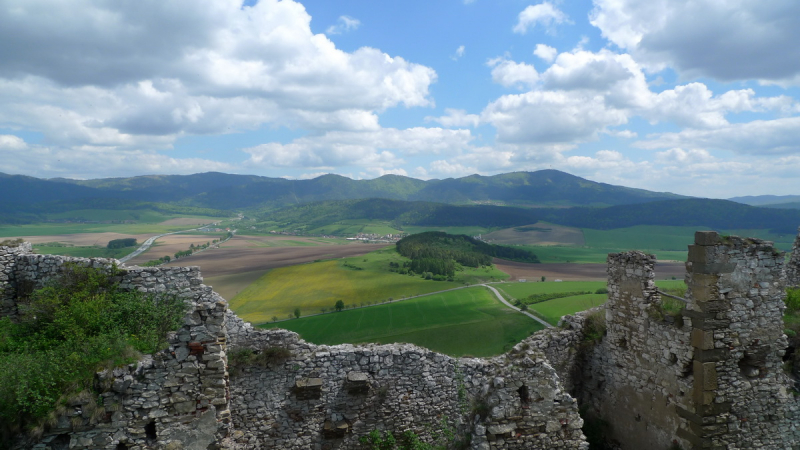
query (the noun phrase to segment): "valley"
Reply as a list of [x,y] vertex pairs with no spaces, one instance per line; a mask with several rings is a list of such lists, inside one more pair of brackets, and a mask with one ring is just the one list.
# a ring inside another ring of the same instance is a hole
[[[76,256],[122,258],[136,248],[106,249],[111,240],[133,238],[139,245],[152,236],[193,228],[197,230],[160,236],[148,250],[127,262],[130,266],[163,262],[164,266],[200,266],[205,283],[221,294],[239,316],[253,323],[295,329],[311,342],[320,343],[406,340],[453,354],[489,355],[505,351],[511,338],[519,340],[540,325],[502,305],[475,284],[492,283],[512,302],[519,299],[520,289],[561,292],[576,283],[605,284],[607,254],[634,249],[657,255],[659,283],[682,283],[687,244],[697,229],[717,228],[722,232],[770,239],[782,250],[790,250],[800,211],[759,208],[725,201],[688,198],[587,182],[555,170],[426,182],[388,175],[375,180],[350,180],[336,175],[289,183],[282,180],[212,174],[149,178],[146,190],[129,189],[138,179],[77,182],[55,183],[73,198],[61,204],[31,202],[0,223],[0,237],[21,238],[34,244],[35,252]],[[452,276],[409,272],[411,260],[398,254],[393,243],[361,241],[354,237],[407,236],[433,231],[473,237],[486,244],[505,246],[534,255],[539,264],[490,257],[491,265],[460,266]],[[559,317],[598,305],[605,297],[587,286],[583,294],[531,305],[529,311],[555,325]],[[499,340],[474,349],[447,343],[469,342],[461,334],[483,327],[499,327]],[[416,325],[397,319],[412,310],[441,321],[419,320]],[[465,315],[438,316],[441,307],[463,309]],[[343,301],[344,311],[333,313],[336,301]],[[27,179],[28,183],[47,185],[52,181]],[[110,200],[124,193],[126,200]],[[290,191],[295,204],[286,203]],[[469,307],[459,298],[471,298]],[[234,236],[219,243],[230,231]],[[14,177],[1,179],[7,185]]]

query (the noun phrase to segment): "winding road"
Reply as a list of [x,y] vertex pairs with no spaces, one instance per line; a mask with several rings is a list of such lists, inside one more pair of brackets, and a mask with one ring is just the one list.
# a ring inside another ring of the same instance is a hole
[[504,297],[493,287],[489,285],[485,284],[480,285],[491,289],[500,301],[510,308],[518,311],[526,315],[540,323],[547,328],[552,328],[553,326],[540,318],[526,311],[522,311],[521,309],[514,306],[506,301]]
[[126,256],[117,260],[121,263],[124,263],[134,258],[149,249],[150,246],[158,239],[164,236],[183,233],[198,230],[203,227],[199,227],[193,229],[178,231],[167,233],[162,234],[148,238],[140,247],[133,252]]

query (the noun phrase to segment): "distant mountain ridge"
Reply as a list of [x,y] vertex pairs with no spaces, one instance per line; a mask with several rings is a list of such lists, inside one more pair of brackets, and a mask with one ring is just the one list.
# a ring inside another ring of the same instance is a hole
[[762,195],[760,196],[746,196],[729,198],[731,199],[728,200],[753,206],[758,206],[770,208],[791,209],[800,209],[800,195],[785,195],[781,196],[771,195]]
[[542,170],[534,172],[518,172],[489,176],[474,175],[458,178],[422,180],[396,175],[387,175],[369,180],[354,180],[342,176],[330,174],[307,180],[293,180],[247,175],[237,175],[212,172],[190,175],[158,175],[88,180],[55,179],[43,180],[26,177],[43,187],[49,183],[59,183],[54,190],[62,192],[63,196],[52,192],[38,200],[35,195],[29,195],[19,203],[88,198],[117,198],[130,201],[177,203],[181,205],[226,210],[259,207],[272,208],[318,201],[374,198],[459,204],[481,203],[524,206],[606,206],[642,203],[658,200],[686,198],[675,194],[649,191],[595,182],[555,170]]

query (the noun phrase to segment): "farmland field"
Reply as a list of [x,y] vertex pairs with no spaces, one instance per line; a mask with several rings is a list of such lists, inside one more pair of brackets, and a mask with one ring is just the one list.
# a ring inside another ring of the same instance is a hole
[[[19,237],[46,236],[76,234],[111,233],[129,235],[147,234],[150,236],[175,231],[179,231],[193,227],[182,222],[176,223],[172,219],[179,218],[174,215],[157,215],[158,222],[114,223],[42,223],[19,225],[0,225],[0,237]],[[206,224],[220,219],[205,217],[191,218],[199,224]],[[155,220],[157,216],[151,216],[147,219]]]
[[425,280],[418,276],[402,275],[388,271],[389,263],[406,261],[392,248],[385,248],[367,255],[273,269],[230,300],[231,308],[243,319],[256,323],[268,322],[274,316],[284,318],[299,307],[303,315],[319,313],[322,308],[330,309],[339,298],[347,304],[365,304],[386,301],[390,296],[395,299],[429,293],[484,281],[496,281],[508,278],[505,274],[493,268],[471,269],[458,273],[455,282]]
[[502,353],[521,340],[543,327],[537,322],[502,305],[487,288],[472,287],[366,308],[351,309],[339,312],[263,325],[266,328],[283,328],[298,332],[304,339],[317,344],[361,343],[366,342],[387,343],[404,342],[411,343],[454,356],[488,356]]
[[483,235],[484,239],[493,244],[504,245],[523,245],[546,246],[577,246],[579,247],[584,245],[584,237],[581,229],[556,225],[544,222],[538,222],[531,225],[515,227],[499,230]]
[[60,244],[56,242],[48,242],[50,243],[36,244],[33,245],[34,252],[38,254],[49,254],[88,258],[121,258],[134,251],[138,247],[131,247],[116,249],[109,249],[104,246],[75,246]]
[[[553,282],[542,282],[506,283],[493,284],[494,287],[513,299],[519,299],[535,294],[586,291],[593,292],[600,288],[605,288],[608,284],[604,281],[575,281]],[[678,280],[657,280],[656,285],[662,289],[669,289],[685,286],[683,279]]]
[[562,316],[575,313],[581,311],[603,304],[607,299],[607,294],[584,294],[550,300],[543,302],[530,305],[529,308],[537,313],[541,317],[551,324],[556,325]]

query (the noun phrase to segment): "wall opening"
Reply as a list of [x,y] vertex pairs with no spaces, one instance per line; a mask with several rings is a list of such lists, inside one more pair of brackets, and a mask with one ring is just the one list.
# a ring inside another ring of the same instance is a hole
[[522,385],[517,391],[520,397],[520,399],[523,405],[526,405],[530,403],[530,396],[529,391],[526,385]]
[[53,439],[49,444],[49,448],[53,450],[66,450],[69,448],[70,440],[70,436],[67,434],[60,434]]
[[156,425],[154,421],[152,421],[145,425],[144,429],[146,438],[149,442],[153,442],[157,441],[157,438]]
[[128,450],[128,448],[127,444],[121,442],[116,446],[116,450]]

